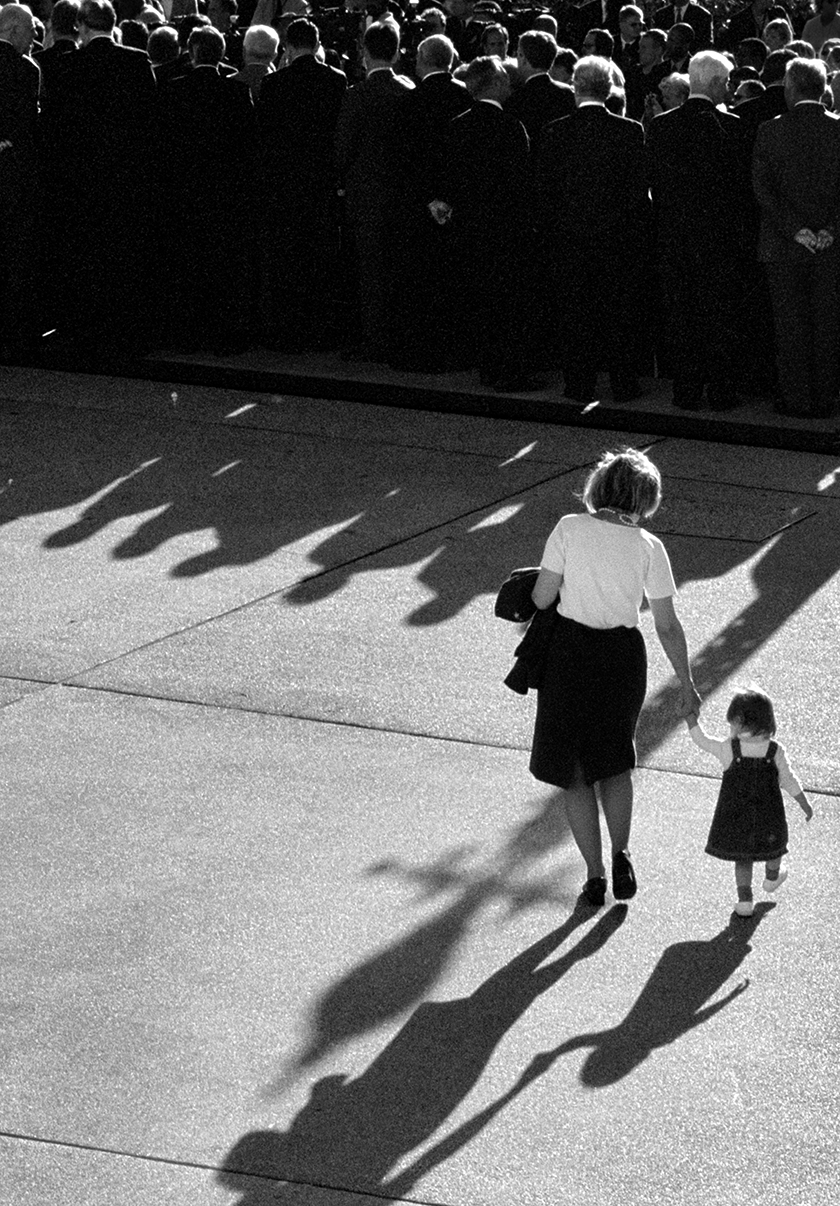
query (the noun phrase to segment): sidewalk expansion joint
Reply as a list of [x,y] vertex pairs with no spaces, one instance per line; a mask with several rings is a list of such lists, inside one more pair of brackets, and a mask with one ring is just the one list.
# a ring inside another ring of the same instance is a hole
[[396,1200],[370,1189],[348,1188],[316,1182],[301,1181],[283,1177],[254,1172],[235,1170],[208,1163],[140,1153],[74,1141],[46,1138],[20,1133],[0,1130],[0,1138],[67,1150],[86,1152],[96,1155],[112,1156],[139,1162],[217,1174],[224,1173],[228,1176],[235,1176],[263,1181],[270,1184],[286,1184],[304,1188],[324,1190],[360,1197],[378,1198],[385,1201],[410,1203],[414,1206],[447,1206],[447,1203],[425,1199],[403,1197]]
[[489,510],[502,506],[522,495],[565,477],[592,462],[586,461],[553,473],[512,492],[488,501],[419,530],[302,577],[293,582],[205,618],[188,624],[80,670],[70,677],[76,678],[110,666],[132,655],[146,651],[175,637],[194,632],[208,625],[238,614],[274,598],[281,597],[300,587],[363,562],[371,560],[381,555]]

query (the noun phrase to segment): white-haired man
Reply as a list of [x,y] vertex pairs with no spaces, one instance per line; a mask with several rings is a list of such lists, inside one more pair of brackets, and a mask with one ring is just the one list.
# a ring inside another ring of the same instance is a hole
[[656,220],[658,261],[666,311],[667,355],[673,379],[673,404],[680,409],[702,410],[705,389],[709,408],[722,411],[736,405],[731,371],[739,328],[736,318],[747,283],[752,281],[753,236],[749,228],[752,205],[749,180],[749,144],[739,117],[722,109],[732,62],[715,51],[703,51],[693,57],[689,66],[690,96],[682,106],[658,115],[651,124],[648,137],[648,164]]
[[238,82],[247,84],[255,104],[260,94],[264,78],[275,71],[275,62],[279,48],[279,36],[273,27],[262,25],[255,25],[246,29],[243,40],[243,67],[232,79]]
[[547,252],[554,288],[547,289],[554,311],[547,326],[561,332],[560,357],[563,364],[566,396],[584,404],[595,400],[597,376],[601,369],[609,371],[614,402],[626,402],[639,393],[638,376],[644,365],[637,360],[643,332],[639,316],[646,310],[637,293],[644,266],[648,216],[647,186],[644,165],[644,135],[640,124],[610,112],[605,106],[612,89],[611,63],[595,55],[579,59],[572,74],[577,109],[570,116],[548,124],[543,133],[536,158],[535,218],[540,242]]

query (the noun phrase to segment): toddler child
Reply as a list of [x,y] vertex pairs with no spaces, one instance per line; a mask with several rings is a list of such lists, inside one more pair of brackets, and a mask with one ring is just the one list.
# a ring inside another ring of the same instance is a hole
[[725,714],[730,727],[730,740],[716,740],[706,735],[694,713],[685,719],[694,744],[719,759],[723,769],[722,783],[705,850],[712,856],[735,863],[735,876],[738,898],[734,911],[741,916],[751,916],[754,910],[752,887],[753,861],[765,861],[764,891],[775,892],[787,878],[787,870],[781,867],[782,856],[787,853],[788,831],[781,789],[795,798],[810,822],[813,810],[799,782],[790,769],[783,749],[774,739],[776,724],[772,702],[764,693],[749,689],[734,696]]

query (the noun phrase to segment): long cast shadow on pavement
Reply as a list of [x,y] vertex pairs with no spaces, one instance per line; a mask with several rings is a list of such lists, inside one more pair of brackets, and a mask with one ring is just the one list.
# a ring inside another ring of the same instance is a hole
[[[22,516],[74,506],[81,508],[74,521],[53,531],[43,542],[46,549],[62,549],[81,543],[114,522],[137,515],[137,528],[113,547],[116,560],[140,558],[181,534],[214,530],[219,547],[179,562],[170,572],[172,578],[195,577],[224,566],[252,564],[311,534],[340,527],[306,553],[318,569],[283,594],[289,605],[310,605],[331,596],[362,572],[423,564],[417,578],[433,595],[402,621],[421,628],[451,620],[480,595],[492,596],[511,568],[511,550],[521,550],[520,561],[540,557],[546,508],[537,483],[509,477],[510,468],[527,457],[497,461],[498,479],[476,503],[479,515],[496,505],[501,509],[493,523],[462,516],[463,529],[432,521],[430,530],[411,537],[424,522],[415,519],[425,488],[401,481],[399,471],[360,475],[355,463],[338,460],[340,482],[325,474],[308,436],[309,460],[288,468],[297,446],[293,435],[220,426],[197,430],[189,423],[122,424],[117,417],[98,413],[81,418],[75,413],[43,431],[43,416],[21,415],[9,467],[15,478],[3,495],[0,524]],[[840,543],[835,539],[836,513],[826,511],[808,522],[806,536],[796,527],[776,538],[752,570],[756,600],[699,651],[689,635],[697,679],[705,695],[717,689],[840,570]],[[666,537],[678,584],[720,578],[756,554],[757,545],[748,541],[688,537]],[[672,693],[667,688],[648,701],[640,730],[639,753],[644,760],[670,735],[676,724]],[[574,490],[582,484],[584,469],[569,464],[545,470],[557,481],[556,514],[575,508]],[[380,546],[379,553],[347,558],[352,546],[368,551]],[[388,544],[396,519],[401,535]],[[43,457],[49,455],[50,473],[43,473]],[[61,457],[55,456],[56,435],[61,440]],[[521,453],[512,437],[511,456]]]
[[[475,1132],[463,1128],[463,1142],[437,1144],[438,1157],[430,1163],[430,1153],[414,1166],[416,1171],[391,1176],[399,1161],[427,1141],[475,1087],[500,1041],[540,995],[556,985],[575,964],[598,953],[626,919],[627,906],[615,905],[592,925],[574,946],[545,966],[540,966],[593,914],[591,909],[579,908],[558,928],[509,962],[467,997],[449,1002],[422,1002],[390,1043],[360,1076],[330,1075],[315,1083],[308,1101],[285,1131],[256,1131],[243,1136],[227,1156],[218,1180],[229,1189],[242,1190],[235,1173],[394,1197],[404,1195],[422,1174],[469,1142]],[[265,1199],[261,1187],[246,1189],[237,1206],[259,1206]],[[293,1203],[299,1193],[295,1184],[275,1189],[272,1201]]]
[[368,868],[368,875],[391,875],[416,888],[425,902],[455,896],[445,908],[401,938],[357,964],[325,991],[312,1007],[304,1049],[286,1065],[267,1091],[268,1098],[280,1096],[304,1072],[344,1044],[404,1014],[432,991],[454,959],[474,919],[486,906],[501,901],[512,915],[542,904],[560,905],[564,898],[562,876],[555,867],[541,877],[528,874],[535,864],[566,843],[571,835],[561,793],[556,791],[533,805],[531,814],[514,826],[497,851],[481,858],[475,845],[451,848],[428,864],[410,865],[386,858]]
[[604,1088],[627,1076],[657,1049],[672,1044],[734,1002],[749,987],[749,980],[745,978],[720,999],[707,1004],[734,974],[752,949],[750,941],[762,919],[777,906],[772,902],[761,902],[752,917],[743,918],[733,914],[727,926],[711,939],[675,943],[665,949],[637,999],[624,1019],[613,1028],[578,1035],[534,1059],[532,1075],[543,1074],[560,1057],[572,1051],[590,1049],[580,1073],[582,1083],[591,1088]]

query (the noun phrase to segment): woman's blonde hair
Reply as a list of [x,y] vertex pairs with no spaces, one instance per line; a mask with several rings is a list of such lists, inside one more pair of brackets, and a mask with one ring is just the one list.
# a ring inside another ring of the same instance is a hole
[[645,518],[654,514],[661,502],[661,476],[659,470],[643,452],[632,448],[626,448],[618,451],[605,453],[587,479],[582,496],[582,500],[588,511],[593,513],[602,508],[609,508],[625,514]]

